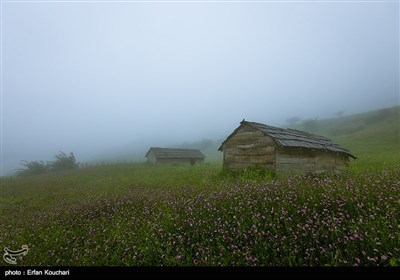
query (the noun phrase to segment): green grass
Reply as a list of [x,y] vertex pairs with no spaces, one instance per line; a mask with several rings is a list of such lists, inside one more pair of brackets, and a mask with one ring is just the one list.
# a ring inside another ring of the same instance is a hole
[[2,191],[0,239],[2,246],[16,249],[27,243],[30,249],[29,254],[18,261],[20,265],[178,265],[355,265],[398,265],[400,260],[400,212],[400,166],[377,172],[346,176],[332,175],[316,178],[293,177],[272,180],[266,177],[257,181],[252,172],[247,179],[244,173],[236,177],[221,176],[219,165],[208,165],[193,167],[154,167],[141,164],[119,166],[111,166],[29,178],[16,178],[2,181]]
[[[167,265],[190,266],[194,265],[231,266],[308,266],[312,265],[351,266],[400,265],[400,173],[398,127],[392,113],[380,113],[378,120],[358,117],[353,120],[353,129],[349,124],[338,133],[339,124],[332,123],[323,127],[327,131],[337,131],[331,137],[354,153],[359,159],[352,161],[348,174],[332,174],[311,178],[297,176],[274,178],[255,169],[233,174],[222,172],[221,162],[192,166],[152,166],[140,163],[136,164],[107,165],[36,176],[0,178],[0,246],[16,250],[26,243],[29,247],[29,254],[18,259],[18,264],[29,266],[43,265],[60,266],[120,265],[124,266],[149,265],[156,266]],[[368,120],[368,126],[355,129],[363,121]]]

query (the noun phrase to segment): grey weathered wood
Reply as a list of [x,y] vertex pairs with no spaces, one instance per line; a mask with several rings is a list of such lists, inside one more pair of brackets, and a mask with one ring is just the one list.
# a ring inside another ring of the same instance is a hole
[[257,123],[252,123],[243,121],[239,127],[223,142],[219,150],[224,151],[223,159],[224,167],[236,169],[248,167],[256,165],[265,167],[276,172],[290,172],[299,173],[333,171],[339,172],[346,170],[350,157],[354,157],[350,152],[324,137],[314,135],[299,131],[276,128]]
[[265,163],[265,164],[269,163],[273,163],[275,159],[275,157],[274,155],[270,155],[252,156],[246,156],[238,155],[226,154],[225,157],[225,161],[230,162],[228,161],[237,162],[242,162],[242,163],[246,162],[251,164],[254,163]]
[[227,154],[238,155],[255,155],[253,156],[262,155],[274,155],[274,147],[272,146],[264,146],[266,147],[252,148],[246,148],[248,149],[242,148],[227,148],[225,153]]
[[277,155],[276,159],[276,163],[279,164],[315,164],[316,162],[317,161],[313,158],[303,157],[305,158],[297,158],[291,157],[293,158],[287,157],[278,157]]

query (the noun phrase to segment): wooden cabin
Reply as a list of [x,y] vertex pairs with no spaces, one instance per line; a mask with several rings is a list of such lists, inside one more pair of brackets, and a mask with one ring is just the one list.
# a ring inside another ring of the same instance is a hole
[[223,164],[224,168],[237,169],[253,166],[262,166],[276,173],[319,173],[327,171],[333,171],[338,172],[343,171],[348,167],[349,158],[357,159],[348,150],[334,143],[330,139],[294,129],[285,129],[254,122],[250,122],[243,120],[240,124],[227,138],[222,144],[218,150],[223,152]]
[[202,163],[206,157],[203,153],[196,149],[167,148],[151,147],[148,151],[145,156],[148,162],[155,165],[162,164],[175,164],[173,165],[182,164],[187,164],[194,165],[198,163]]

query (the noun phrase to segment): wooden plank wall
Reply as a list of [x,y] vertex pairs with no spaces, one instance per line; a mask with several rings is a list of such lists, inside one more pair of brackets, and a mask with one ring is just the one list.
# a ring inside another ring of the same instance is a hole
[[147,162],[152,163],[150,164],[155,164],[157,163],[157,159],[151,151],[147,156]]
[[306,173],[310,172],[315,173],[320,173],[328,171],[341,172],[347,169],[348,164],[348,160],[346,157],[334,152],[316,150],[302,149],[298,148],[296,151],[294,148],[282,148],[278,150],[276,157],[276,168],[277,172],[284,173]]
[[283,147],[275,144],[274,140],[257,129],[247,126],[243,126],[229,139],[225,142],[223,148],[224,156],[223,160],[225,168],[238,169],[257,165],[265,167],[278,173],[319,173],[329,171],[341,172],[347,169],[349,158],[341,154],[333,152],[320,150],[294,147]]
[[260,165],[274,170],[275,158],[275,144],[272,138],[263,134],[261,131],[248,127],[243,127],[224,144],[224,167],[232,168],[234,169],[243,168],[256,165]]

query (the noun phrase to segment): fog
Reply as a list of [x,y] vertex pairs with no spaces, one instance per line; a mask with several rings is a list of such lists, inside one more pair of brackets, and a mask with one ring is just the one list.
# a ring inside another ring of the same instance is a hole
[[137,146],[143,149],[205,139],[223,139],[237,127],[242,119],[284,127],[286,118],[329,118],[341,110],[348,114],[399,105],[399,2],[274,2],[251,3],[239,2],[155,2],[151,3],[135,2],[13,2],[1,2],[1,176],[20,168],[20,160],[50,160],[58,151],[74,152],[78,161],[85,162],[111,150]]

